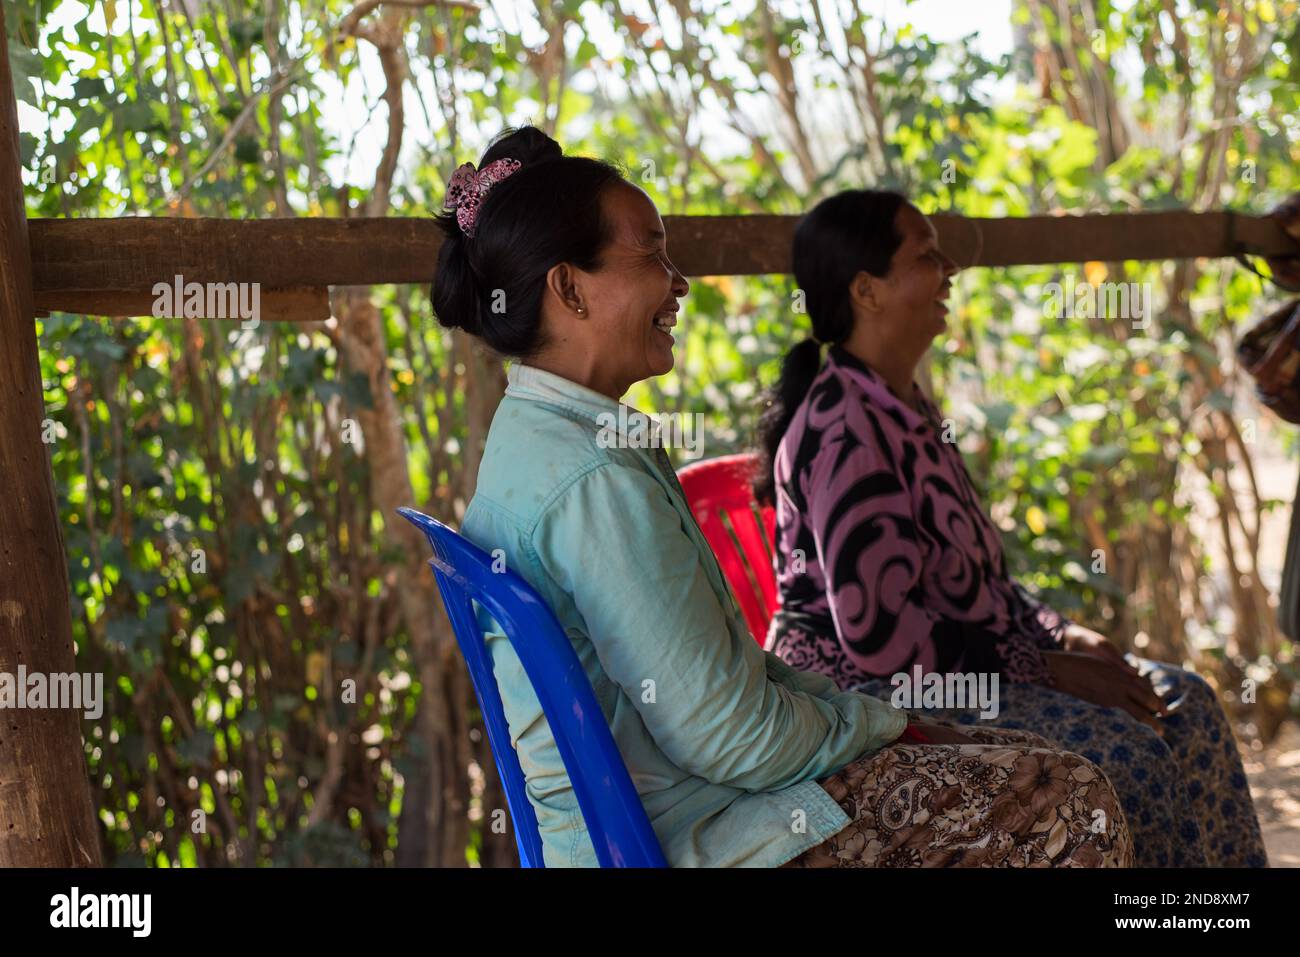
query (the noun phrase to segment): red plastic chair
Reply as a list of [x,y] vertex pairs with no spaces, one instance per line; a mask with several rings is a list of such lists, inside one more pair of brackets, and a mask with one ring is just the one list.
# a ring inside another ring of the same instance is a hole
[[768,624],[778,605],[773,558],[773,544],[775,540],[775,513],[771,507],[758,505],[753,498],[750,485],[758,464],[757,456],[749,454],[736,454],[691,464],[678,471],[678,477],[690,507],[721,566],[753,637],[762,646],[765,642]]

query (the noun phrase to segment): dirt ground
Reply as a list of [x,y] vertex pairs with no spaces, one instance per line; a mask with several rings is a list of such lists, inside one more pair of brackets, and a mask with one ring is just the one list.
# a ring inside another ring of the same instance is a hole
[[1289,721],[1269,747],[1260,752],[1245,752],[1245,766],[1268,853],[1271,867],[1300,867],[1300,725]]

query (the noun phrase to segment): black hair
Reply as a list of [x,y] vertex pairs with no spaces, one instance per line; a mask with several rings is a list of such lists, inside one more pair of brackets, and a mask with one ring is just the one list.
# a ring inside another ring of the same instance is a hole
[[462,231],[452,210],[435,217],[444,235],[431,292],[434,311],[443,327],[464,329],[501,355],[517,358],[530,357],[542,348],[541,313],[547,273],[555,265],[566,262],[586,271],[596,270],[611,233],[601,211],[602,193],[612,183],[625,181],[619,170],[607,162],[584,157],[564,156],[558,142],[532,126],[503,130],[484,153],[477,168],[507,157],[519,161],[522,167],[490,189],[479,208],[472,238]]
[[774,462],[781,441],[821,367],[820,343],[840,344],[854,331],[849,287],[852,280],[861,270],[879,278],[888,274],[892,257],[904,241],[895,221],[899,211],[908,201],[901,193],[883,190],[847,190],[819,202],[799,223],[793,239],[793,271],[811,321],[813,336],[793,346],[783,359],[779,378],[766,395],[766,406],[759,422],[759,467],[752,487],[759,502],[775,502]]

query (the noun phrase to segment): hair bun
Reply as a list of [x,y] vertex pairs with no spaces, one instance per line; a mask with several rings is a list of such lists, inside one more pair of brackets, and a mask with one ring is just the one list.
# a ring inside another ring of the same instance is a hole
[[561,158],[563,152],[558,142],[536,127],[524,126],[517,128],[504,130],[493,141],[483,155],[478,165],[480,169],[494,161],[507,158],[519,161],[525,169],[542,162]]
[[[602,197],[606,188],[623,180],[618,168],[597,159],[564,155],[559,143],[541,130],[527,126],[505,131],[494,139],[477,164],[473,192],[478,196],[469,236],[461,230],[457,213],[445,209],[435,217],[444,238],[431,291],[434,309],[441,326],[466,330],[499,355],[522,358],[535,355],[544,344],[542,313],[547,290],[546,275],[558,263],[569,263],[580,270],[593,271],[601,265],[601,253],[609,241],[609,229],[604,217]],[[483,172],[499,161],[517,161],[518,169],[501,178]],[[462,174],[458,201],[470,195]],[[481,188],[486,177],[491,188]]]
[[[459,328],[475,336],[482,336],[482,296],[476,272],[471,263],[473,255],[469,240],[457,225],[454,214],[443,213],[437,217],[445,239],[438,255],[437,280],[430,292],[436,316],[443,327],[454,329]],[[521,163],[521,172],[548,161],[562,158],[563,152],[558,142],[533,125],[515,128],[507,128],[495,137],[476,165],[479,170],[498,160],[512,159]]]

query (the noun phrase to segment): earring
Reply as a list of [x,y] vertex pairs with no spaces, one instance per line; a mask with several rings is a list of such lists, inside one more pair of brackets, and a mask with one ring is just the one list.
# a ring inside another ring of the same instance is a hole
[[576,311],[580,315],[584,314],[586,311],[584,306],[578,306]]

